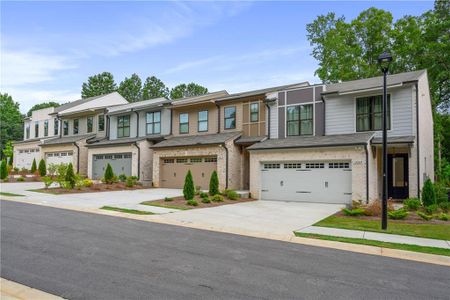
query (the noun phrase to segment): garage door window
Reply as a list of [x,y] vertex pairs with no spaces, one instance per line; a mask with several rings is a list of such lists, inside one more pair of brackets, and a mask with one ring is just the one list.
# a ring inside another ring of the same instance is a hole
[[288,164],[284,164],[284,168],[287,169],[300,169],[301,167],[301,163],[286,163]]
[[312,104],[308,104],[310,105],[292,106],[287,108],[287,136],[312,135],[313,133],[313,108]]
[[309,169],[320,168],[324,168],[324,165],[326,164],[322,163],[306,163],[305,166],[305,168]]
[[149,134],[159,134],[161,130],[161,123],[160,112],[150,112],[146,113],[146,133]]
[[130,135],[130,117],[129,115],[127,116],[122,116],[118,117],[118,130],[117,135],[119,138],[124,137],[129,137]]
[[278,169],[280,168],[280,164],[272,163],[266,163],[268,164],[264,164],[264,169]]
[[332,162],[334,163],[329,163],[329,168],[332,169],[344,168],[348,169],[349,167],[349,163],[347,162]]
[[188,160],[184,158],[182,159],[180,158],[175,160],[177,161],[175,162],[180,163],[187,163],[188,161]]
[[203,160],[206,162],[217,162],[217,158],[215,157],[207,157]]

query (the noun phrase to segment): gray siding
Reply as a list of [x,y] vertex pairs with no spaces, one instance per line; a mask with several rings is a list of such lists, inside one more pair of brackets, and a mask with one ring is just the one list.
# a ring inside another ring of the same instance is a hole
[[127,114],[110,116],[110,138],[111,140],[119,138],[117,136],[117,130],[118,122],[117,124],[118,117],[123,116],[130,115],[130,133],[129,138],[131,138],[136,137],[137,123],[137,117],[135,113],[129,113]]
[[308,89],[304,89],[289,91],[287,93],[287,105],[294,104],[299,104],[313,101],[313,92],[314,94],[313,88],[306,88]]
[[324,107],[325,107],[323,102],[318,102],[316,103],[315,104],[314,119],[315,127],[315,131],[314,131],[316,136],[321,136],[325,134],[324,113]]
[[160,111],[161,113],[161,135],[169,135],[170,133],[170,109],[166,109],[166,108],[162,109],[158,108],[160,109],[154,109],[144,110],[139,112],[139,136],[142,137],[147,135],[146,128],[146,113],[149,112],[156,111]]
[[284,107],[279,107],[278,112],[278,138],[285,138],[285,107],[283,106]]

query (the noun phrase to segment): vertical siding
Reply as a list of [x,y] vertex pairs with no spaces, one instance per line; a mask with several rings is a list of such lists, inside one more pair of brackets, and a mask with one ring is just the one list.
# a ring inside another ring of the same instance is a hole
[[277,104],[270,106],[270,138],[276,139],[279,137],[278,130],[278,106]]
[[285,138],[285,107],[283,106],[284,107],[279,107],[278,112],[278,138]]

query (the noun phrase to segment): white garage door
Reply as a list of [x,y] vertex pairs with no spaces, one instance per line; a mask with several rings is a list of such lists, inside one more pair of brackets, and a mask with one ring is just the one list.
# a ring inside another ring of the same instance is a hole
[[342,203],[350,203],[352,199],[352,178],[351,163],[342,161],[338,162],[313,162],[272,162],[262,163],[261,168],[262,177],[261,186],[261,199],[266,200],[296,201],[303,202]]
[[51,164],[59,164],[63,163],[66,164],[73,163],[73,152],[71,151],[67,151],[63,152],[58,152],[46,153],[46,162],[47,166]]
[[20,169],[25,168],[29,170],[31,169],[32,164],[33,160],[36,160],[36,164],[38,164],[40,159],[40,155],[39,148],[34,148],[30,149],[25,149],[17,151],[16,151],[14,159],[14,166]]

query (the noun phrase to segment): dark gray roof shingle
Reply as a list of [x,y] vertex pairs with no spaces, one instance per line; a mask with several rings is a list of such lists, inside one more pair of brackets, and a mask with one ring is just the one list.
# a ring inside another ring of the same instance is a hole
[[43,146],[52,145],[62,144],[66,144],[73,143],[80,140],[87,139],[95,137],[95,134],[90,134],[86,135],[79,135],[56,138],[45,140],[39,145]]
[[[389,137],[387,138],[387,142],[390,144],[410,144],[414,143],[415,139],[415,137],[413,136],[397,136],[393,137]],[[372,139],[372,144],[382,144],[382,139],[381,137],[377,137]]]
[[264,136],[242,136],[238,139],[237,139],[235,143],[238,144],[243,145],[248,144],[252,144],[258,142],[260,142],[266,139],[268,137]]
[[321,147],[340,146],[365,145],[370,141],[374,134],[373,132],[363,132],[365,133],[343,134],[339,135],[317,136],[290,137],[282,139],[268,139],[262,142],[253,145],[247,148],[249,150],[260,150],[275,149],[298,148],[308,148]]
[[227,141],[232,138],[236,137],[236,138],[240,136],[241,132],[230,132],[228,133],[210,134],[204,135],[184,136],[178,137],[174,137],[170,138],[152,146],[152,148],[164,148],[175,147],[192,146],[196,146],[217,144],[221,144]]
[[160,135],[155,136],[138,137],[132,138],[122,138],[110,140],[101,140],[96,142],[90,143],[87,144],[86,147],[90,148],[108,146],[122,145],[127,144],[131,144],[135,142],[144,140],[155,141],[159,141],[163,139],[164,139],[164,137]]

